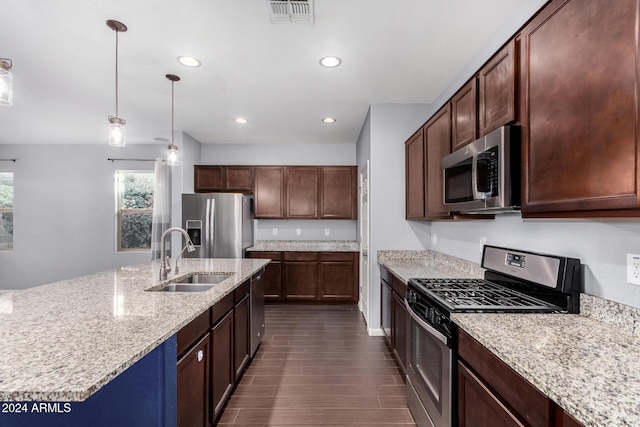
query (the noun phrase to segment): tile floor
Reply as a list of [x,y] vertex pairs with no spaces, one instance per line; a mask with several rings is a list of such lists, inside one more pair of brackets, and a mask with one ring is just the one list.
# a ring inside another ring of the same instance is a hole
[[393,426],[416,427],[406,404],[404,384],[396,363],[381,337],[371,337],[367,335],[365,323],[357,307],[268,305],[266,311],[266,331],[262,344],[218,421],[218,426],[288,426],[307,427],[325,425],[336,427],[389,427]]

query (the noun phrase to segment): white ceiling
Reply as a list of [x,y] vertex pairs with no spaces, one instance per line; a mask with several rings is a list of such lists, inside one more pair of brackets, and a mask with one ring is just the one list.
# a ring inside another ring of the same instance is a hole
[[[2,0],[3,17],[0,23],[0,57],[13,59],[14,106],[0,108],[0,144],[45,143],[107,143],[107,116],[115,114],[115,33],[104,24],[107,19],[117,19],[128,26],[128,31],[119,35],[120,116],[127,121],[127,143],[154,143],[156,137],[171,138],[171,86],[164,74],[175,73],[183,79],[175,84],[175,129],[185,131],[202,143],[355,143],[370,104],[383,103],[431,103],[463,69],[474,55],[509,18],[525,7],[532,0],[315,0],[315,24],[270,24],[264,0]],[[204,65],[193,70],[178,64],[175,57],[185,54],[197,56]],[[340,67],[329,70],[318,65],[320,57],[337,54],[344,61]],[[247,117],[249,124],[239,125],[232,121],[237,116]],[[320,122],[326,115],[338,119],[331,126]]]

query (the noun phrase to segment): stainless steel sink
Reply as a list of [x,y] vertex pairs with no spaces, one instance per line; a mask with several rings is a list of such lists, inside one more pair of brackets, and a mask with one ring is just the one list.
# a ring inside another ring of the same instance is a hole
[[164,292],[202,292],[208,290],[232,276],[232,274],[218,274],[194,273],[196,274],[191,274],[157,289],[152,289],[153,291]]

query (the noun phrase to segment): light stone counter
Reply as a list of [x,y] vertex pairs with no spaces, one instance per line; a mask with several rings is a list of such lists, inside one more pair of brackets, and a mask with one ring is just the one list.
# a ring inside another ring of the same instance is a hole
[[[83,401],[170,337],[266,265],[269,260],[255,259],[183,259],[178,277],[195,272],[209,272],[230,273],[234,275],[207,291],[190,293],[150,292],[145,290],[159,285],[160,261],[148,262],[6,294],[0,296],[0,401]],[[168,282],[175,278],[170,274]]]
[[563,408],[585,426],[640,426],[640,337],[623,330],[581,315],[561,314],[453,314],[452,319],[463,329],[533,385]]
[[386,268],[393,274],[405,283],[411,278],[483,278],[484,270],[478,264],[458,258],[433,251],[417,251],[381,250],[377,252],[377,262]]
[[360,251],[360,244],[355,241],[324,241],[292,240],[260,240],[255,242],[254,246],[246,250],[248,251],[271,252],[289,251],[292,252],[356,252]]

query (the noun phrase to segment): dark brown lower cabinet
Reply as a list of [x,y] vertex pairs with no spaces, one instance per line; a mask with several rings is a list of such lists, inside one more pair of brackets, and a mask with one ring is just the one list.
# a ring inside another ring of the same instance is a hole
[[236,305],[234,309],[234,332],[235,336],[234,343],[234,370],[235,380],[239,379],[250,358],[250,298],[248,292]]
[[309,302],[320,303],[324,302],[347,303],[357,303],[359,296],[358,292],[359,278],[359,252],[268,252],[250,251],[247,256],[251,258],[272,259],[265,269],[265,302]]
[[234,382],[233,345],[233,311],[229,311],[210,331],[211,339],[211,409],[212,421],[213,423],[221,412],[223,407],[233,388]]
[[404,304],[404,296],[400,296],[398,293],[394,293],[393,296],[394,303],[393,316],[393,352],[401,366],[402,370],[406,373],[407,359],[407,333],[408,317],[409,315]]
[[208,425],[209,391],[210,341],[210,337],[208,333],[198,341],[193,348],[178,360],[177,367],[177,383],[178,405],[177,409],[178,427],[204,427]]
[[384,334],[387,345],[392,346],[392,322],[394,302],[393,295],[393,290],[390,284],[385,280],[381,280],[381,328]]
[[458,381],[459,427],[523,427],[526,425],[521,423],[518,419],[492,392],[472,371],[468,369],[464,363],[458,362]]

